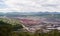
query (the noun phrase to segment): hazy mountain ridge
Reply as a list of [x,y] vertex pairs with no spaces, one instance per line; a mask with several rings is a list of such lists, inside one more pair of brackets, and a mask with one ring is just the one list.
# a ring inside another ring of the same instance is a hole
[[56,18],[60,18],[59,15],[60,17],[60,12],[8,12],[6,13],[0,12],[0,17],[6,16],[7,17],[23,17],[34,16],[44,17],[49,18],[53,17]]
[[35,15],[46,14],[60,14],[60,12],[11,12],[3,13],[5,12],[0,12],[0,16],[1,14],[4,15]]

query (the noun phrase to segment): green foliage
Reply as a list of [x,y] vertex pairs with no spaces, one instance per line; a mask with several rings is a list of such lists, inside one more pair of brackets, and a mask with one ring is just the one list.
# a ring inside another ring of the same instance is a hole
[[[22,26],[22,25],[19,24],[15,22],[12,22],[12,24],[10,21],[2,18],[0,20],[0,36],[18,36],[17,33],[14,32],[16,28],[16,32],[17,30],[18,29],[24,28]],[[7,23],[7,21],[9,21],[11,23]],[[15,25],[11,25],[14,24],[15,23]]]
[[22,29],[23,28],[22,25],[18,24],[17,24],[13,26],[13,31],[17,31],[18,29]]
[[12,25],[20,24],[20,20],[11,18],[0,18],[0,21],[2,21],[6,23],[8,23]]
[[27,32],[19,32],[19,36],[34,36],[33,33]]
[[36,32],[35,35],[36,36],[60,36],[60,32],[56,29],[54,30],[52,30],[46,33],[40,33]]
[[0,36],[9,36],[11,34],[12,30],[12,25],[9,24],[2,21],[0,21]]
[[57,30],[52,30],[52,31],[45,33],[39,33],[37,32],[33,33],[27,32],[23,32],[23,31],[18,33],[17,35],[20,36],[60,36],[60,32]]

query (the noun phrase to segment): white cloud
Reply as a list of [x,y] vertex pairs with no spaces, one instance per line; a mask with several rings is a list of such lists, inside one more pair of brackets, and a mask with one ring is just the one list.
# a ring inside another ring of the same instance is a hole
[[38,12],[41,11],[45,12],[46,11],[53,12],[58,11],[56,12],[60,11],[60,1],[59,3],[60,0],[3,0],[3,1],[7,7],[3,9],[0,9],[0,11],[4,12],[5,10],[5,12],[10,11],[8,12],[12,11],[11,12],[15,11],[20,12],[32,12],[30,11],[34,12]]

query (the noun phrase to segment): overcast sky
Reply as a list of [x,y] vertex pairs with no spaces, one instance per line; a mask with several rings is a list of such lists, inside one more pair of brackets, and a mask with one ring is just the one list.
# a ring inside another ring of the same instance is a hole
[[48,11],[49,12],[60,12],[60,0],[0,0],[0,11],[3,12],[15,12],[13,11],[20,12],[40,12],[38,11],[44,12]]

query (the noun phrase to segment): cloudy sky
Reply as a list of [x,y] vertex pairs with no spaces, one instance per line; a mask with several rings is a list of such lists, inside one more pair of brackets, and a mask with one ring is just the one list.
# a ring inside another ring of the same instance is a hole
[[38,11],[45,12],[45,11],[52,12],[60,12],[60,0],[0,0],[0,12],[12,12],[16,11],[17,12],[40,12]]

